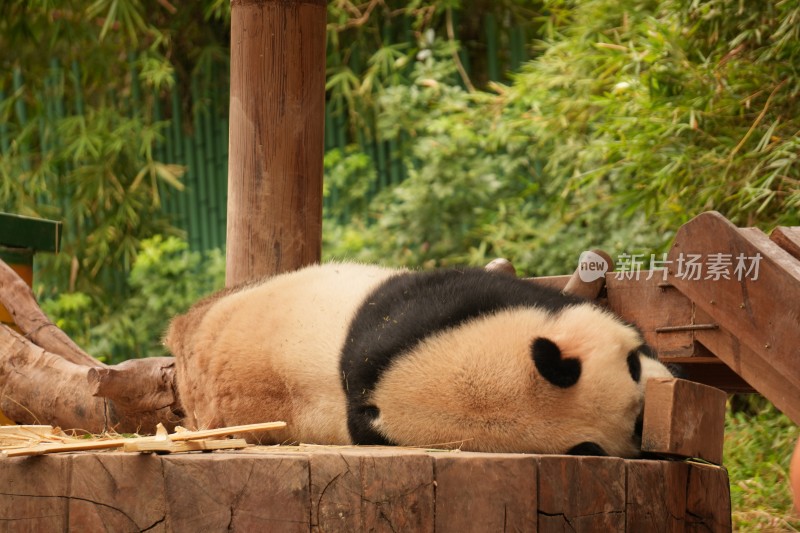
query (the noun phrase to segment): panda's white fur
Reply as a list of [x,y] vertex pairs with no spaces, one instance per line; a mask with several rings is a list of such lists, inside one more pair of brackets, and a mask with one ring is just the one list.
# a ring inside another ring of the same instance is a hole
[[[300,442],[324,444],[385,443],[420,446],[447,445],[467,450],[565,453],[588,442],[608,454],[625,457],[639,454],[633,428],[642,411],[643,387],[647,378],[671,376],[663,364],[637,353],[643,342],[638,332],[604,310],[573,299],[561,303],[561,295],[546,294],[555,300],[536,306],[512,304],[489,309],[482,300],[471,314],[423,329],[414,342],[390,344],[394,351],[371,361],[372,338],[380,346],[387,336],[404,334],[403,321],[414,326],[433,310],[420,308],[425,297],[403,301],[407,293],[427,289],[432,282],[425,277],[416,290],[405,283],[415,274],[374,266],[332,263],[308,268],[212,296],[172,322],[165,342],[176,357],[178,385],[188,427],[201,428],[279,420],[287,421],[287,429],[262,435],[262,443]],[[544,348],[555,351],[556,377],[562,360],[579,361],[577,381],[556,385],[540,371],[532,356],[534,340],[545,339]],[[464,282],[502,282],[500,292],[525,288],[498,275],[472,272]],[[381,312],[381,296],[391,306],[399,299],[408,309],[381,316],[370,315],[372,307]],[[357,372],[380,358],[382,365],[366,378]],[[431,298],[450,298],[452,286],[431,290]],[[354,342],[367,317],[367,347]],[[631,353],[642,376],[632,379]],[[460,283],[458,274],[448,274],[446,279]],[[393,284],[397,293],[382,292]]]
[[287,430],[266,433],[261,441],[342,444],[350,443],[346,420],[346,399],[339,380],[339,351],[344,341],[349,321],[372,288],[390,276],[397,274],[397,270],[368,265],[331,263],[306,268],[269,279],[264,282],[223,292],[198,303],[186,314],[173,319],[164,342],[176,357],[177,384],[185,414],[185,425],[195,428],[208,428],[282,420],[287,422]]

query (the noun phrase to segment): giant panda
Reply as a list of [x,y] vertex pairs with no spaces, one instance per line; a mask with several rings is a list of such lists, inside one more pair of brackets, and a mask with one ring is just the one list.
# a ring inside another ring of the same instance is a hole
[[293,443],[387,445],[458,448],[471,451],[633,456],[639,455],[645,380],[651,377],[671,377],[671,371],[652,357],[637,329],[592,303],[511,276],[474,269],[452,269],[415,272],[353,263],[332,263],[313,266],[214,294],[171,322],[164,342],[176,358],[178,392],[185,411],[185,425],[198,429],[282,420],[288,423],[284,430],[261,434],[260,443]]

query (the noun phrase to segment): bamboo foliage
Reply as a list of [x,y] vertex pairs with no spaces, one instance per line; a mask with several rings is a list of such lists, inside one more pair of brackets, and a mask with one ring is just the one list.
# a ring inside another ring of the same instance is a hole
[[[184,234],[195,251],[224,247],[226,213],[228,36],[229,2],[207,1],[200,15],[162,1],[98,0],[91,3],[63,0],[45,4],[5,4],[0,8],[3,49],[15,52],[0,59],[13,66],[7,78],[0,75],[0,209],[63,220],[66,234],[62,256],[41,261],[44,275],[62,289],[79,290],[98,296],[112,287],[124,290],[123,274],[129,270],[141,239],[156,233]],[[377,124],[377,95],[392,85],[410,83],[410,64],[432,47],[431,32],[448,33],[441,26],[458,7],[430,1],[410,5],[400,2],[358,4],[342,1],[329,3],[329,58],[326,148],[335,160],[355,147],[370,160],[361,207],[353,203],[352,179],[331,179],[325,205],[343,223],[354,209],[364,212],[371,197],[406,178],[402,139],[381,139]],[[464,38],[476,51],[461,54],[467,74],[486,83],[489,63],[494,76],[511,61],[501,43],[511,42],[508,33],[534,12],[526,1],[481,4],[474,17],[459,16]],[[472,21],[485,12],[497,12],[505,22],[487,34]],[[526,55],[526,43],[517,39],[511,53],[517,65]],[[474,43],[492,40],[489,50],[498,57],[476,60],[487,48]],[[450,35],[453,53],[458,35]],[[41,61],[43,49],[51,56]]]

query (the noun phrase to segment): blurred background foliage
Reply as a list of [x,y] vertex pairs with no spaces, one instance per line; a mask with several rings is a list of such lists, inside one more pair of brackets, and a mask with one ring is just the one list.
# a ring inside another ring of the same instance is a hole
[[[458,263],[483,264],[495,256],[509,257],[525,275],[543,275],[570,272],[581,250],[602,247],[612,254],[663,252],[678,226],[701,211],[715,208],[739,225],[800,224],[798,77],[797,65],[800,1],[745,3],[735,0],[517,0],[462,2],[458,0],[368,1],[361,3],[329,1],[324,256],[427,267]],[[203,252],[224,246],[225,175],[230,4],[227,0],[196,1],[190,8],[162,0],[38,0],[3,2],[0,11],[0,209],[65,221],[63,253],[39,260],[39,296],[55,299],[78,292],[87,296],[89,323],[98,324],[133,293],[129,277],[144,239],[157,235],[184,237],[193,251]]]
[[[716,209],[740,226],[800,225],[800,72],[800,0],[746,2],[739,0],[369,0],[328,2],[324,257],[427,267],[464,263],[482,265],[497,256],[508,257],[526,276],[571,273],[581,250],[599,246],[612,254],[664,252],[680,225],[703,210]],[[63,253],[37,256],[37,293],[52,317],[92,353],[109,361],[163,353],[159,340],[168,319],[198,297],[223,284],[230,0],[197,0],[188,4],[165,0],[10,0],[0,3],[0,201],[1,211],[64,220]],[[739,516],[738,527],[798,530],[785,497],[773,497],[785,478],[786,456],[775,460],[769,474],[752,474],[747,461],[774,461],[745,452],[748,447],[770,450],[766,426],[787,443],[798,434],[792,424],[762,404],[730,419],[726,451],[748,479],[734,482],[734,501],[740,509],[768,509]]]

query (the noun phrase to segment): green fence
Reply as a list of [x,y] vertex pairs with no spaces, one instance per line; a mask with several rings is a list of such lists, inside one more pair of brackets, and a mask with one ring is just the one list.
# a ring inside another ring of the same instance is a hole
[[[186,190],[178,191],[164,184],[159,187],[163,208],[175,226],[185,231],[192,249],[203,250],[224,246],[226,226],[228,138],[227,90],[223,83],[205,84],[200,81],[210,79],[229,80],[228,72],[218,65],[210,67],[214,71],[195,74],[192,78],[188,94],[179,93],[178,82],[168,94],[144,95],[137,82],[138,77],[131,60],[131,87],[129,107],[138,111],[144,99],[152,99],[153,120],[168,122],[163,141],[156,143],[153,148],[155,158],[162,162],[182,165],[187,169],[182,179]],[[16,98],[13,129],[8,123],[0,121],[0,154],[8,154],[11,142],[16,142],[12,132],[29,127],[38,128],[40,135],[36,151],[43,155],[52,144],[60,142],[45,125],[44,120],[53,121],[72,115],[83,115],[84,111],[79,63],[63,66],[54,58],[50,66],[50,73],[43,83],[44,96],[37,99],[45,102],[46,113],[40,124],[29,124],[24,97]],[[328,102],[326,112],[325,151],[355,144],[373,160],[378,175],[369,192],[370,196],[405,179],[401,142],[370,137],[359,131],[353,131],[348,124],[346,103],[340,100]],[[501,80],[504,72],[518,68],[528,56],[524,28],[503,26],[500,30],[493,14],[483,20],[483,39],[478,44],[473,40],[460,55],[467,73],[472,73],[478,63],[481,76],[490,80]],[[66,240],[76,238],[75,228],[79,226],[69,219],[67,204],[71,196],[69,190],[57,191],[61,200]],[[15,94],[25,94],[24,72],[18,67],[13,69],[10,88]],[[326,206],[330,207],[340,202],[340,192],[333,187],[325,199]],[[72,84],[73,101],[65,102],[63,86],[66,82]],[[29,172],[32,163],[24,157],[27,147],[18,146],[18,151],[23,154],[22,169]],[[407,23],[395,32],[410,34]],[[8,96],[0,89],[0,103]]]

